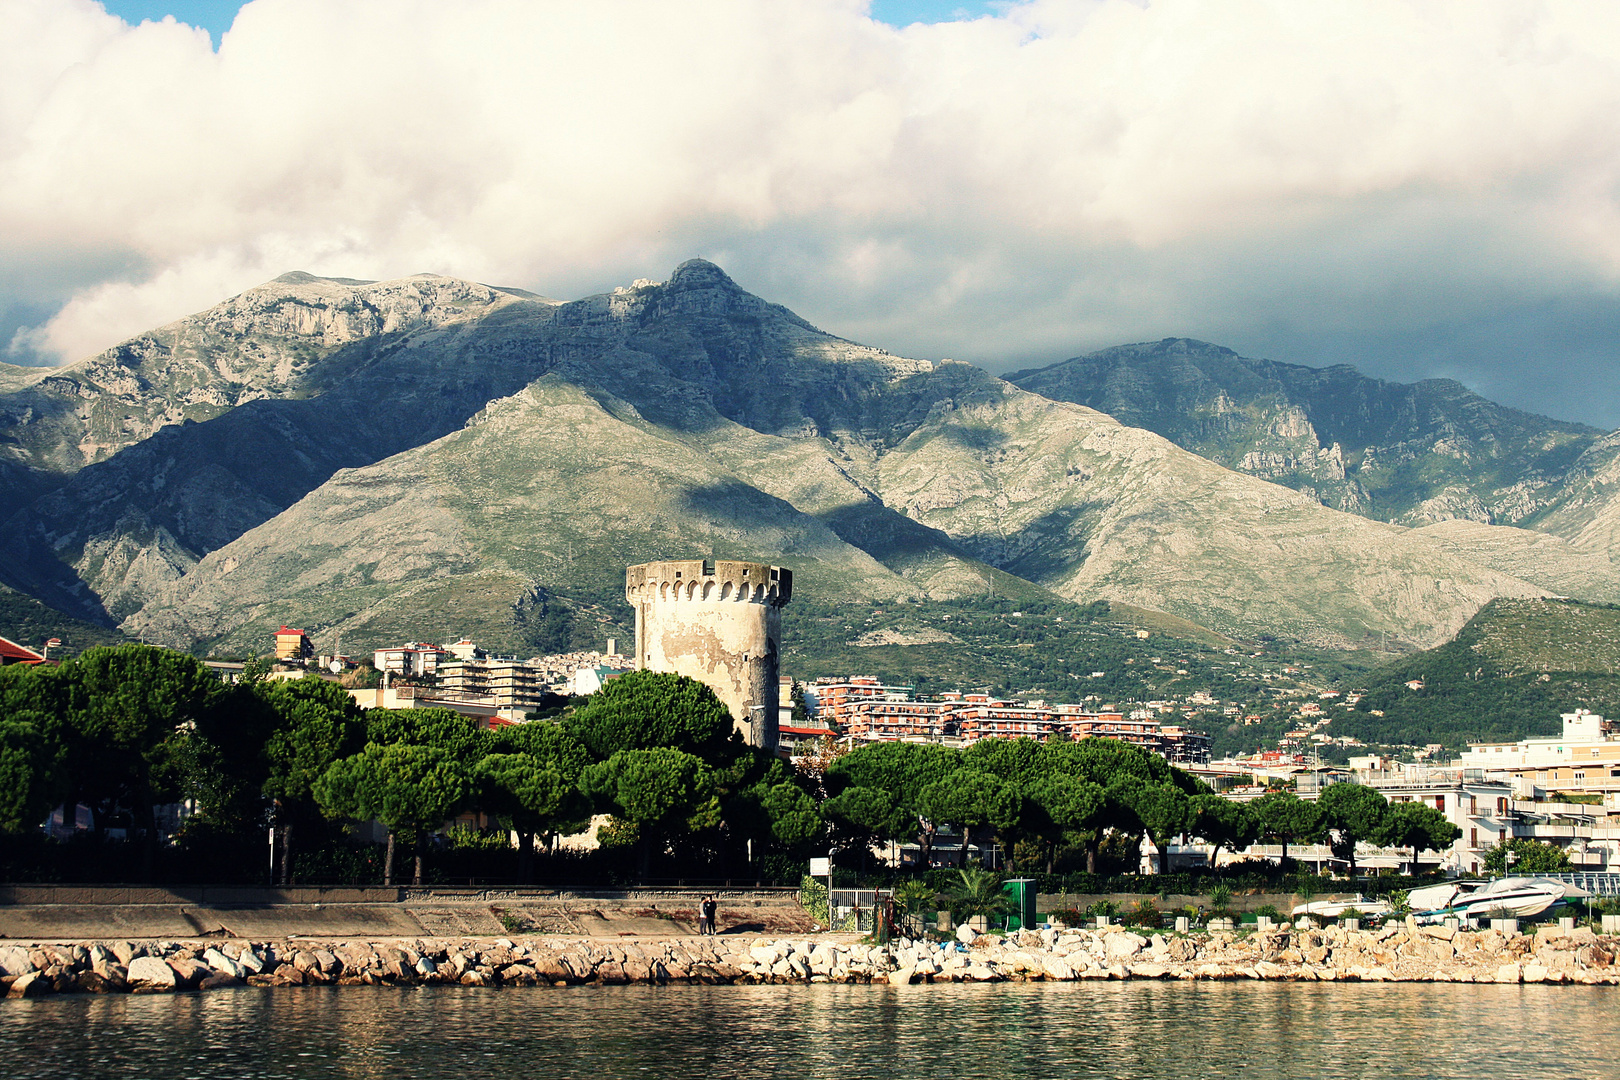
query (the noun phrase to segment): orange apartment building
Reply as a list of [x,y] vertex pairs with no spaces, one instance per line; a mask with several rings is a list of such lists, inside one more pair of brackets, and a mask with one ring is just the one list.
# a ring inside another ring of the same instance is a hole
[[837,730],[857,741],[921,741],[968,745],[985,738],[1081,739],[1095,737],[1116,739],[1150,750],[1178,763],[1208,762],[1208,736],[1179,727],[1162,727],[1154,719],[1130,719],[1119,713],[1087,712],[1077,705],[1001,700],[982,693],[947,692],[935,700],[911,701],[909,687],[886,686],[874,678],[861,677],[816,685],[818,718],[835,725]]

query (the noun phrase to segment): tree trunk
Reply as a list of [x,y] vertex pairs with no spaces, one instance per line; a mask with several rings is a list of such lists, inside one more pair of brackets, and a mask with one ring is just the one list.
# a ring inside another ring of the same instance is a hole
[[425,839],[419,832],[413,845],[414,855],[413,885],[421,886],[423,877],[423,862]]
[[142,864],[143,880],[149,883],[155,880],[155,865],[158,840],[154,800],[148,794],[142,801],[140,816],[145,834],[143,845]]
[[387,834],[387,841],[385,851],[385,859],[383,881],[384,886],[393,886],[393,873],[396,839],[392,829]]
[[518,854],[517,859],[519,884],[526,886],[532,884],[533,846],[534,833],[525,831],[518,831]]
[[1101,840],[1094,840],[1086,844],[1086,861],[1087,873],[1094,875],[1097,871],[1097,847]]
[[280,853],[280,880],[283,885],[293,885],[291,852],[293,845],[293,821],[289,818],[282,829],[282,845]]

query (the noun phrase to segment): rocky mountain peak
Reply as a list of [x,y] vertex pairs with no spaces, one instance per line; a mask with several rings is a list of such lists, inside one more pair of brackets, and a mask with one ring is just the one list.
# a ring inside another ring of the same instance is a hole
[[744,291],[717,265],[701,258],[694,258],[681,263],[675,270],[667,282],[667,286],[672,289],[717,288],[740,292]]
[[350,287],[355,287],[376,284],[375,279],[357,279],[321,276],[302,271],[290,271],[279,276],[267,284],[303,285],[319,283],[327,283]]

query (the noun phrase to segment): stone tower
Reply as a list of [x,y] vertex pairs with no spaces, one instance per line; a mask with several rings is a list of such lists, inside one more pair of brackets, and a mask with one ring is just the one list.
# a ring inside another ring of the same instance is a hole
[[629,566],[626,575],[626,598],[635,610],[635,660],[639,669],[682,674],[706,683],[730,710],[737,728],[751,745],[774,751],[778,741],[778,686],[781,610],[791,596],[792,575],[789,569],[752,562],[673,560]]

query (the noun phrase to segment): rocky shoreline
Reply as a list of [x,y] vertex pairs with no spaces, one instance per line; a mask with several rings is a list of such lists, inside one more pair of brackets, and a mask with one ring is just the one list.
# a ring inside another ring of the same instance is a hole
[[158,993],[240,986],[370,985],[567,986],[584,984],[939,983],[1108,979],[1229,979],[1326,981],[1620,984],[1620,938],[1548,926],[1525,935],[1396,924],[1377,930],[1281,928],[1250,933],[1145,934],[1123,928],[1021,931],[1002,937],[962,931],[957,941],[868,944],[849,935],[680,937],[620,939],[565,937],[367,941],[162,941],[0,946],[0,990],[13,999],[57,993]]

